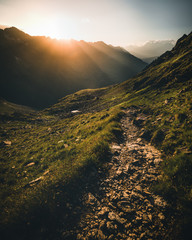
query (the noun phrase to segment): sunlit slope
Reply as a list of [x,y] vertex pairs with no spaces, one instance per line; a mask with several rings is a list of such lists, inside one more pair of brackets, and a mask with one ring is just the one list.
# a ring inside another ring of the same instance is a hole
[[32,37],[22,32],[15,28],[8,28],[10,29],[0,30],[0,63],[1,67],[0,78],[0,93],[1,97],[13,102],[38,108],[46,107],[57,102],[58,99],[66,95],[77,91],[81,89],[90,88],[96,88],[106,86],[112,84],[121,82],[135,75],[144,68],[147,64],[130,54],[125,50],[111,46],[101,42],[91,43],[73,40],[69,41],[60,41],[42,37]]

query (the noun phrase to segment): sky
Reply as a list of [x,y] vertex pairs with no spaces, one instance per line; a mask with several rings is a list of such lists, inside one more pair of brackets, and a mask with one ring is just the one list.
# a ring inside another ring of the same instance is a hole
[[187,34],[192,31],[192,13],[191,15],[192,4],[192,0],[0,0],[0,25],[14,26],[31,35],[42,35],[49,36],[53,38],[64,39],[72,39],[83,40],[92,42],[99,41],[103,41],[109,44],[122,46],[126,46],[132,44],[140,44],[152,40],[164,40],[171,39],[176,40],[185,33]]

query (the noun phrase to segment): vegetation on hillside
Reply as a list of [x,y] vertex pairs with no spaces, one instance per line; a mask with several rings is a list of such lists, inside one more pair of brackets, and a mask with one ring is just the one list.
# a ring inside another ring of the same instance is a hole
[[[191,222],[192,184],[191,172],[192,168],[192,66],[191,56],[192,33],[180,39],[173,50],[164,54],[154,62],[135,78],[129,80],[121,84],[94,90],[83,90],[63,98],[56,104],[40,112],[30,113],[24,113],[17,116],[11,114],[8,121],[2,118],[0,132],[2,140],[0,161],[1,177],[0,181],[1,191],[1,220],[3,228],[7,228],[12,223],[28,223],[35,228],[40,228],[35,225],[37,219],[44,220],[53,217],[58,205],[63,207],[66,200],[66,193],[70,188],[70,184],[75,181],[77,192],[78,184],[91,169],[102,165],[107,159],[110,148],[109,144],[113,141],[117,141],[121,133],[119,122],[125,108],[134,107],[143,112],[149,117],[139,125],[142,129],[142,137],[161,150],[163,159],[162,174],[158,184],[154,187],[154,191],[164,194],[181,215],[177,228],[184,229],[182,239],[187,236]],[[181,226],[185,222],[185,228]],[[44,213],[48,213],[49,217]]]

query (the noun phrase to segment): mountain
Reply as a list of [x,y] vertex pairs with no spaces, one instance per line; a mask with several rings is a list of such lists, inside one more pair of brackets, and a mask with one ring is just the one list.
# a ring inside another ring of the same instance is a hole
[[[86,89],[66,96],[53,105],[41,111],[25,114],[20,118],[12,116],[7,121],[0,118],[1,123],[0,130],[1,141],[0,162],[0,212],[0,236],[5,239],[78,239],[76,235],[78,229],[82,233],[82,225],[78,225],[84,216],[97,216],[96,220],[86,226],[85,234],[94,233],[94,239],[99,239],[104,230],[107,238],[115,238],[127,239],[127,233],[134,232],[130,237],[161,239],[162,235],[166,239],[191,239],[192,193],[192,48],[192,33],[180,38],[173,49],[164,53],[138,75],[122,83],[97,89]],[[139,134],[137,139],[134,134],[128,136],[138,141],[136,145],[131,145],[129,141],[124,142],[124,132],[120,121],[125,115],[126,111],[130,111],[130,121],[124,122],[124,126],[130,127]],[[153,168],[156,164],[154,155],[142,148],[146,144],[151,149],[159,148],[161,154],[162,162],[159,175],[152,177],[154,173]],[[126,180],[130,181],[130,175],[134,177],[133,191],[129,194],[130,183],[121,191],[117,184]],[[133,165],[119,165],[119,152],[132,161]],[[114,149],[115,158],[110,163],[109,172],[117,171],[110,180],[106,167]],[[104,187],[110,200],[106,206],[102,200]],[[136,156],[139,152],[145,155],[137,161],[131,154]],[[83,206],[83,199],[91,205],[86,210]],[[166,199],[168,208],[165,209],[162,200],[162,196]],[[142,205],[149,207],[147,211],[142,212]],[[158,237],[152,233],[157,232],[154,223],[159,230]],[[129,148],[127,152],[121,150],[125,145]],[[99,211],[90,211],[91,206],[95,209],[99,207]],[[147,180],[152,179],[153,185],[148,185]],[[102,194],[93,194],[99,188]],[[96,237],[98,225],[100,236]],[[161,214],[156,214],[156,208],[160,210]],[[138,188],[142,181],[144,188]],[[144,166],[144,157],[148,161]],[[141,139],[147,140],[144,145]],[[137,173],[139,166],[143,168]],[[154,198],[156,193],[160,197]],[[148,210],[150,215],[145,215]],[[141,146],[140,151],[136,147]],[[137,215],[139,220],[135,222]],[[115,225],[110,226],[108,222]],[[143,202],[146,197],[147,201]]]
[[40,108],[48,106],[56,102],[59,98],[84,88],[94,88],[101,87],[121,82],[135,75],[147,65],[147,64],[132,55],[125,50],[121,48],[108,45],[102,42],[90,43],[83,41],[59,41],[44,37],[33,37],[13,27],[0,30],[0,64],[1,68],[0,77],[0,96],[10,101],[20,104],[31,106],[36,108]]
[[191,42],[192,38],[192,34],[184,35],[184,36],[178,40],[174,48],[170,51],[166,52],[154,61],[137,77],[137,81],[135,83],[135,88],[138,89],[144,88],[146,87],[156,89],[161,89],[166,88],[168,89],[176,86],[182,83],[191,85],[192,69],[192,58],[191,54],[192,50],[192,44]]
[[150,63],[155,59],[161,55],[165,52],[172,49],[174,47],[175,43],[175,41],[173,40],[160,40],[156,41],[149,41],[145,43],[146,44],[140,46],[134,45],[130,45],[125,48],[131,53],[144,61],[148,63]]
[[154,56],[156,57],[151,57],[147,58],[149,57],[146,58],[142,58],[143,61],[149,64],[154,61],[154,60],[158,58],[158,56]]

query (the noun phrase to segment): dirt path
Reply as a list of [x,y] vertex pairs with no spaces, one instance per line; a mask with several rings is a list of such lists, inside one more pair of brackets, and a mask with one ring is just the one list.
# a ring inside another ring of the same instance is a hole
[[[161,161],[160,152],[142,139],[138,137],[139,129],[133,123],[133,117],[135,113],[135,109],[130,109],[125,112],[126,116],[122,118],[121,122],[124,133],[124,141],[119,145],[115,144],[111,145],[113,156],[106,166],[107,172],[104,174],[100,172],[99,182],[97,182],[97,190],[91,189],[85,194],[83,204],[86,210],[80,220],[76,233],[76,239],[126,239],[130,240],[141,239],[165,239],[164,233],[167,223],[166,215],[167,209],[167,203],[159,196],[155,195],[150,191],[150,187],[157,179],[159,175],[159,165]],[[141,115],[140,118],[145,117]]]

